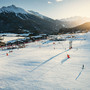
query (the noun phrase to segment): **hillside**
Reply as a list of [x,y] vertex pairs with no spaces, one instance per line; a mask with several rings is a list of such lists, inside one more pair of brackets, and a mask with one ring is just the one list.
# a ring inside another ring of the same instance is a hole
[[88,23],[85,23],[74,28],[77,28],[75,29],[86,30],[90,30],[90,22],[86,22]]
[[89,23],[81,24],[88,21],[90,21],[90,19],[88,18],[76,17],[66,18],[68,19],[55,20],[45,16],[37,12],[30,10],[25,10],[22,8],[14,6],[16,5],[13,5],[9,6],[0,8],[0,33],[34,33],[35,35],[38,34],[43,33],[50,34],[65,33],[69,33],[76,32],[80,30],[80,31],[88,29],[89,30],[90,26],[89,28]]
[[25,33],[25,30],[30,32],[38,34],[38,33],[42,33],[51,34],[58,32],[58,31],[60,27],[60,25],[56,25],[56,24],[55,20],[52,19],[39,14],[39,13],[32,11],[27,11],[21,8],[14,6],[16,5],[12,5],[7,7],[2,7],[0,10],[0,32],[5,33],[3,32],[18,33]]
[[76,27],[70,28],[61,28],[59,31],[59,33],[70,33],[81,32],[85,32],[90,31],[90,22],[86,22],[88,23],[85,23]]
[[60,18],[60,22],[64,25],[65,28],[72,28],[78,26],[87,22],[90,22],[90,18],[86,17],[74,16],[76,17],[72,17],[61,19]]

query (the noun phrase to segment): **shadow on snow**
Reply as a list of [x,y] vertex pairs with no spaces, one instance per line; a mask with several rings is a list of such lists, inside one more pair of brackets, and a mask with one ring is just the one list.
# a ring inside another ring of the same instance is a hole
[[77,80],[80,76],[83,70],[84,69],[82,69],[79,74],[76,78],[75,80]]
[[66,58],[62,60],[61,63],[62,64],[68,60],[68,58]]
[[56,57],[62,54],[67,51],[69,51],[69,49],[64,51],[63,52],[56,55],[45,61],[38,66],[29,72],[32,72],[38,68],[51,60]]

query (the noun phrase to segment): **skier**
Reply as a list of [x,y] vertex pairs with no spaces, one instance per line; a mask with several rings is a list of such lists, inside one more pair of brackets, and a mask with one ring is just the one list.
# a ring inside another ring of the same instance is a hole
[[68,60],[70,57],[70,55],[68,53],[67,56]]
[[84,69],[84,65],[82,65],[82,69]]

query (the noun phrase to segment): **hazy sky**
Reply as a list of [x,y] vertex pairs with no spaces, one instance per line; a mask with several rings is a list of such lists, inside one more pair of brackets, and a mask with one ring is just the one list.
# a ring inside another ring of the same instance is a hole
[[27,10],[32,10],[40,13],[46,16],[56,19],[66,18],[76,16],[82,16],[89,17],[90,15],[90,0],[0,0],[0,8],[3,6],[8,6],[13,4],[19,7],[23,8]]

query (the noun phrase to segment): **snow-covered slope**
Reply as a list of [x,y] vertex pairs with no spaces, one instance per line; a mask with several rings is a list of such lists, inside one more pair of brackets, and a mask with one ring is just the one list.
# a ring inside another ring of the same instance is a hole
[[41,14],[40,14],[37,12],[31,11],[33,10],[28,10],[29,13],[33,15],[37,16],[43,19],[45,18],[49,18],[45,16]]
[[1,8],[0,9],[0,13],[5,12],[13,12],[17,14],[19,13],[24,14],[29,14],[37,16],[43,19],[47,18],[49,18],[45,16],[41,14],[40,14],[37,12],[30,10],[25,10],[22,8],[14,6],[16,5],[13,5],[9,6],[5,7],[5,6]]
[[19,7],[14,6],[16,5],[12,5],[10,6],[0,8],[0,13],[5,12],[12,12],[16,13],[27,14],[29,12]]
[[5,7],[5,6],[1,8],[0,9],[0,13],[5,12],[13,12],[17,14],[17,13],[26,14],[31,14],[39,17],[43,19],[45,18],[45,16],[41,14],[40,14],[37,12],[31,10],[27,10],[29,11],[23,9],[19,7],[14,6],[16,5],[13,5],[9,6]]
[[[90,33],[85,33],[87,34],[82,33],[84,34],[79,34],[71,35],[67,34],[65,35],[61,35],[61,37],[66,37],[75,36],[75,38],[73,40],[73,48],[70,50],[68,50],[69,45],[69,41],[70,39],[66,41],[54,41],[55,44],[53,44],[53,41],[44,40],[40,41],[34,42],[27,44],[26,48],[13,50],[13,52],[12,53],[8,51],[1,51],[0,49],[0,89],[3,90],[90,90]],[[67,54],[71,55],[69,59],[67,59]],[[84,63],[85,69],[82,70],[82,66]],[[10,55],[6,56],[6,54],[7,53]]]

